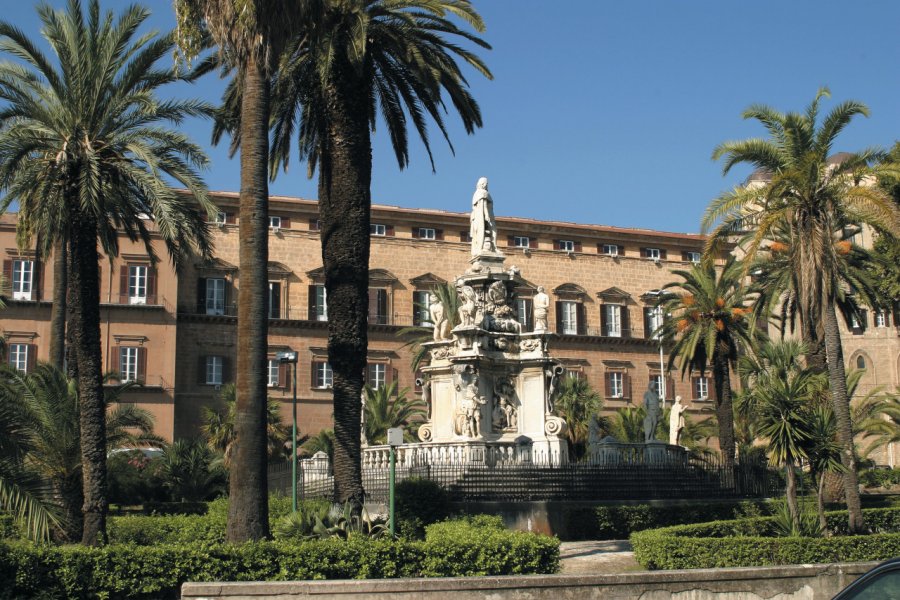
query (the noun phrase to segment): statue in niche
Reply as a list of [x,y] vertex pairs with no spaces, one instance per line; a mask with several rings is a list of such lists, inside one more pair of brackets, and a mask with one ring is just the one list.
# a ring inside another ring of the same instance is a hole
[[422,392],[422,399],[426,408],[426,415],[427,421],[430,421],[432,417],[432,399],[431,380],[429,376],[425,375],[420,378],[416,378],[415,383],[416,386],[421,388]]
[[486,306],[486,311],[489,315],[487,322],[487,328],[492,331],[496,331],[514,333],[521,333],[521,325],[517,319],[515,313],[508,302],[508,291],[506,285],[503,281],[495,281],[488,287]]
[[472,209],[470,221],[471,255],[476,256],[483,252],[497,252],[496,243],[496,232],[492,198],[488,190],[488,181],[486,177],[481,177],[478,181],[472,200]]
[[454,430],[457,435],[464,435],[470,438],[479,437],[481,429],[481,407],[487,404],[487,399],[479,395],[479,375],[470,364],[461,368],[457,367],[455,374],[457,380],[456,391],[463,395],[454,418]]
[[676,396],[673,404],[670,410],[669,420],[669,443],[672,445],[679,445],[681,434],[685,426],[685,422],[684,413],[686,409],[681,402],[681,396]]
[[517,409],[515,403],[515,387],[509,379],[505,377],[497,380],[495,388],[493,418],[493,430],[497,432],[517,430]]
[[559,392],[560,380],[561,376],[565,372],[565,368],[560,365],[556,365],[547,369],[545,372],[548,382],[547,390],[548,388],[545,410],[548,415],[553,413],[555,407],[554,405],[555,399]]
[[434,327],[433,332],[433,337],[434,341],[438,341],[450,339],[450,324],[447,318],[444,305],[439,300],[435,294],[429,294],[429,315]]
[[468,327],[476,325],[476,295],[474,290],[471,286],[465,285],[460,288],[459,292],[461,304],[458,310],[460,321],[460,326]]
[[533,320],[534,324],[533,331],[538,332],[546,331],[549,329],[548,320],[548,314],[550,302],[549,296],[546,294],[543,286],[539,286],[536,294],[533,299]]
[[643,397],[644,406],[646,413],[643,423],[645,444],[656,440],[656,429],[659,421],[660,413],[660,402],[658,394],[656,391],[656,383],[652,382]]

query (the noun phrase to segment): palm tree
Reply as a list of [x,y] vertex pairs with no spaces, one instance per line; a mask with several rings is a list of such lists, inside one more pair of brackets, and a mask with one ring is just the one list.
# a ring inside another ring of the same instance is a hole
[[602,433],[606,436],[611,436],[621,443],[644,443],[643,423],[646,412],[643,407],[626,406],[618,409],[611,416],[607,417],[600,421]]
[[239,200],[240,237],[239,242],[239,267],[241,279],[238,295],[238,339],[236,420],[233,464],[242,476],[229,479],[229,510],[226,536],[230,543],[262,539],[269,535],[265,414],[267,399],[266,376],[268,272],[268,137],[270,114],[271,77],[278,57],[291,35],[300,34],[300,23],[304,22],[303,9],[308,3],[297,0],[175,0],[179,46],[188,60],[195,58],[204,48],[208,37],[218,46],[220,59],[236,73],[232,82],[241,92],[238,108],[239,129],[232,130],[232,152],[240,146],[241,190]]
[[314,436],[310,437],[302,446],[302,452],[307,455],[311,456],[321,451],[328,455],[329,462],[333,459],[334,439],[334,434],[332,429],[324,429]]
[[[809,457],[808,449],[823,440],[813,441],[811,403],[823,383],[821,375],[802,365],[801,359],[807,349],[802,343],[792,340],[761,344],[755,356],[743,356],[740,362],[740,373],[748,382],[747,400],[758,424],[758,434],[765,439],[771,462],[785,469],[787,504],[792,520],[799,525],[799,512],[796,487],[796,469],[801,461]],[[817,464],[821,469],[824,464]]]
[[197,502],[210,500],[221,493],[225,487],[226,473],[213,451],[200,439],[180,439],[165,448],[160,459],[160,471],[164,484],[168,489],[173,500],[177,502]]
[[455,42],[458,38],[484,48],[490,47],[476,35],[462,29],[448,17],[455,17],[480,32],[485,26],[469,0],[327,0],[320,3],[307,37],[296,38],[282,59],[282,69],[277,73],[273,97],[273,170],[289,164],[291,140],[298,120],[298,158],[307,161],[309,175],[319,169],[318,197],[325,285],[329,301],[328,355],[333,374],[335,433],[335,500],[360,506],[363,498],[360,457],[360,400],[367,349],[368,279],[372,152],[371,137],[380,108],[400,168],[408,163],[407,120],[411,120],[431,159],[426,119],[430,116],[444,137],[448,138],[442,115],[448,98],[469,134],[482,125],[481,114],[457,61],[462,61],[486,77],[492,77],[481,59]]
[[827,404],[819,404],[807,412],[807,429],[810,437],[804,443],[811,473],[816,483],[817,509],[820,527],[824,532],[827,527],[827,521],[825,517],[825,484],[828,473],[842,473],[844,468],[840,460],[840,446],[836,437],[836,423],[833,411]]
[[602,398],[590,385],[587,379],[572,376],[568,376],[563,378],[555,405],[558,414],[565,420],[567,427],[566,432],[569,454],[573,460],[580,460],[587,454],[591,427],[599,427],[600,423],[598,418],[602,407]]
[[679,288],[681,293],[666,295],[663,306],[668,316],[662,327],[663,339],[673,344],[670,354],[668,368],[678,365],[683,375],[697,373],[702,376],[711,365],[716,395],[716,413],[719,430],[719,443],[725,467],[734,466],[735,442],[730,367],[734,367],[741,349],[750,347],[755,330],[748,318],[750,298],[742,282],[741,266],[731,256],[720,271],[709,261],[692,267],[690,271],[674,270],[673,274],[681,277],[682,281],[667,284],[664,289]]
[[403,427],[408,429],[404,432],[406,438],[413,439],[412,432],[408,430],[410,424],[424,422],[426,415],[424,402],[418,399],[407,399],[408,388],[404,388],[397,391],[397,385],[394,381],[387,385],[376,388],[366,385],[366,400],[364,414],[364,427],[367,440],[369,444],[384,444],[387,440],[387,432],[389,428]]
[[[201,428],[209,446],[213,451],[222,453],[224,460],[224,465],[229,469],[232,464],[235,438],[236,396],[234,384],[225,384],[219,394],[219,402],[224,405],[218,411],[209,407],[204,407],[202,411],[202,418],[203,424]],[[266,413],[267,455],[269,461],[285,457],[287,450],[286,444],[290,439],[290,430],[282,421],[279,401],[270,397],[267,401]]]
[[863,532],[864,524],[859,498],[857,464],[853,442],[849,400],[837,312],[838,299],[843,292],[840,273],[845,272],[851,246],[840,236],[844,228],[866,224],[893,234],[900,234],[900,212],[886,191],[872,182],[888,175],[897,178],[898,166],[892,162],[876,163],[882,154],[874,150],[844,155],[840,161],[830,160],[836,138],[856,115],[868,115],[867,106],[855,101],[844,102],[819,121],[819,101],[830,93],[823,88],[804,112],[784,114],[768,106],[754,105],[744,112],[743,117],[758,120],[766,129],[770,137],[722,143],[713,151],[713,159],[725,158],[724,172],[743,162],[769,173],[769,181],[737,188],[718,197],[708,207],[702,221],[703,231],[711,231],[706,251],[711,252],[737,237],[749,234],[743,245],[750,263],[780,230],[790,239],[789,254],[801,323],[816,323],[825,342],[830,386],[844,466],[844,492],[850,516],[850,532]]
[[[210,214],[214,209],[196,169],[206,166],[205,154],[181,132],[166,128],[188,116],[205,113],[208,107],[196,101],[159,100],[155,94],[160,87],[186,79],[156,65],[174,48],[172,35],[138,35],[137,31],[150,14],[145,9],[132,5],[115,20],[112,13],[101,14],[97,0],[90,0],[85,16],[79,0],[69,0],[66,11],[55,11],[47,5],[38,6],[43,35],[55,53],[56,65],[47,58],[36,44],[10,23],[0,23],[3,49],[22,63],[0,63],[0,187],[7,191],[0,208],[4,212],[14,200],[19,203],[17,234],[20,247],[37,238],[41,255],[48,255],[53,240],[64,239],[68,245],[68,311],[78,317],[68,321],[79,385],[81,442],[84,465],[84,544],[98,544],[105,540],[107,503],[106,494],[105,402],[103,397],[99,308],[98,242],[108,257],[117,256],[119,233],[144,244],[153,262],[159,260],[151,244],[151,224],[176,264],[193,251],[209,256],[211,240],[198,208]],[[170,180],[189,189],[189,198],[171,188]]]
[[[82,535],[82,467],[80,438],[78,385],[76,381],[68,379],[64,373],[51,364],[39,364],[32,373],[25,375],[5,366],[3,371],[4,383],[0,390],[0,403],[2,410],[16,413],[16,419],[22,426],[18,434],[27,448],[23,463],[26,470],[49,485],[54,501],[61,507],[60,536],[62,540],[71,542],[80,540]],[[110,448],[162,445],[162,440],[153,433],[153,416],[132,404],[117,403],[122,393],[133,387],[135,383],[126,383],[118,386],[105,388],[104,405],[106,409],[106,446]]]

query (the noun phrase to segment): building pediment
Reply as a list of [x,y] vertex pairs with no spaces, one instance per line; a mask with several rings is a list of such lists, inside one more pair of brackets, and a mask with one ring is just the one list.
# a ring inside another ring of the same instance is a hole
[[447,284],[446,280],[429,272],[410,279],[409,281],[413,286],[421,288],[427,288]]
[[383,284],[392,284],[398,281],[397,277],[385,269],[377,268],[369,270],[369,279],[370,283]]
[[230,272],[236,272],[239,267],[219,258],[215,258],[196,264],[196,269],[203,271]]
[[614,286],[602,291],[597,294],[598,298],[608,302],[625,302],[631,298],[630,294],[617,287]]
[[553,291],[558,297],[573,297],[578,298],[586,296],[587,294],[586,290],[582,287],[573,283],[564,283],[557,287]]
[[270,275],[286,276],[292,273],[291,269],[282,263],[275,261],[269,261],[267,264],[267,270]]

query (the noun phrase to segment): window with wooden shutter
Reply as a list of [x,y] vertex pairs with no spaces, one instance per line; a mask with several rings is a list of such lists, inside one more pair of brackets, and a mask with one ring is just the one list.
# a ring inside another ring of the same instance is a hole
[[269,287],[268,302],[268,319],[277,319],[281,318],[281,301],[282,297],[281,292],[281,282],[269,282],[268,287]]
[[387,290],[382,288],[372,289],[368,290],[369,307],[368,324],[388,324],[387,296]]
[[236,222],[236,218],[235,213],[231,212],[227,212],[226,215],[226,223],[229,224],[235,224]]
[[438,228],[434,230],[435,232],[435,239],[438,240],[443,240],[444,238],[444,234],[443,229]]
[[308,286],[308,316],[309,320],[322,321],[327,321],[327,296],[325,286],[321,284],[316,284]]
[[390,237],[394,237],[395,235],[395,226],[391,224],[387,224],[386,227],[386,236]]
[[13,276],[13,265],[11,260],[3,260],[3,287],[0,291],[3,295],[11,295]]
[[292,364],[280,362],[278,362],[278,378],[277,387],[284,389],[287,389],[291,387],[291,374]]
[[581,253],[583,249],[581,241],[575,241],[573,245],[574,245],[574,251],[580,253]]
[[586,311],[585,306],[581,303],[576,303],[576,330],[578,335],[587,335],[587,324]]
[[282,216],[281,219],[281,228],[284,229],[290,229],[291,225],[291,221],[290,217]]
[[147,288],[146,303],[152,305],[157,305],[157,283],[158,279],[157,274],[157,268],[150,266],[147,270]]
[[470,231],[460,231],[459,236],[461,242],[470,243],[471,243],[471,236]]
[[529,332],[533,330],[533,299],[518,297],[516,300],[516,315],[517,321],[521,324],[523,332]]
[[319,231],[321,226],[320,221],[318,218],[310,218],[308,222],[309,222],[309,230],[314,231]]
[[622,397],[629,400],[632,396],[631,376],[627,373],[622,373],[623,387],[623,392]]
[[207,309],[206,307],[207,303],[206,294],[206,283],[207,279],[201,276],[197,281],[197,313],[201,314],[205,314]]
[[630,315],[629,310],[627,305],[621,305],[621,338],[631,338]]
[[27,350],[26,373],[32,373],[36,367],[37,355],[37,345],[33,344],[27,344]]
[[604,375],[604,398],[612,398],[612,388],[611,373],[607,371]]
[[109,358],[109,370],[114,373],[121,374],[120,356],[121,356],[120,352],[121,348],[118,346],[113,346],[110,350],[108,360]]

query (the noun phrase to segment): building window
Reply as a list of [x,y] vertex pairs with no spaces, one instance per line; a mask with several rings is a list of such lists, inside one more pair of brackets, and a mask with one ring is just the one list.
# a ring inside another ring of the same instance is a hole
[[429,309],[430,303],[430,292],[424,291],[415,291],[413,294],[413,325],[421,327],[431,327],[434,325],[430,320],[430,313]]
[[309,220],[309,230],[314,231],[319,231],[321,227],[321,224],[319,219],[314,218]]
[[709,378],[704,376],[705,377],[698,377],[694,378],[694,399],[701,400],[705,400],[709,398]]
[[578,335],[578,303],[573,301],[562,301],[558,303],[561,312],[560,316],[561,334],[570,335]]
[[687,262],[696,263],[700,263],[702,254],[699,252],[690,251],[684,253],[685,259]]
[[879,328],[883,328],[887,327],[888,320],[886,311],[877,311],[875,314],[875,326]]
[[521,324],[523,332],[528,332],[533,330],[533,298],[522,298],[520,297],[516,299],[517,321]]
[[281,282],[269,282],[268,305],[268,318],[273,319],[277,319],[281,318]]
[[333,384],[333,376],[331,366],[326,362],[321,361],[317,362],[313,362],[313,388],[331,388]]
[[369,307],[368,324],[388,324],[388,297],[387,290],[382,288],[368,289],[369,303]]
[[222,278],[207,278],[205,281],[205,290],[206,294],[205,309],[207,315],[225,315],[225,280]]
[[128,302],[133,305],[142,304],[146,304],[148,300],[149,274],[150,268],[145,265],[132,265],[128,267]]
[[140,348],[136,347],[120,347],[120,367],[121,381],[126,382],[137,381],[139,377],[139,370]]
[[865,330],[868,324],[868,311],[864,309],[859,309],[858,314],[851,314],[850,319],[850,328],[852,333],[856,335],[862,334]]
[[603,244],[601,247],[601,254],[614,257],[619,256],[619,246],[612,244]]
[[625,391],[625,373],[620,371],[612,371],[606,373],[606,395],[610,398],[623,398],[626,396]]
[[663,312],[661,307],[644,307],[645,325],[645,338],[650,339],[659,340],[661,336],[661,332],[659,330],[663,323]]
[[282,225],[282,220],[280,216],[269,216],[269,229],[280,229]]
[[328,321],[327,306],[327,296],[325,286],[320,284],[309,286],[309,320],[324,321]]
[[660,248],[645,248],[645,257],[651,260],[658,261],[662,258],[662,254]]
[[220,211],[216,213],[215,220],[215,224],[218,225],[225,225],[227,221],[227,216],[225,212]]
[[280,361],[273,359],[269,359],[267,362],[267,386],[271,388],[278,387],[280,370]]
[[12,260],[12,291],[13,299],[20,300],[31,300],[32,296],[34,265],[34,261],[30,260]]
[[374,389],[380,388],[386,386],[386,381],[387,365],[383,363],[369,363],[367,366],[367,372],[366,381],[368,385]]
[[29,359],[31,358],[30,353],[31,348],[29,344],[10,344],[8,347],[8,364],[13,368],[22,373],[27,373],[29,370]]
[[604,335],[610,337],[622,337],[622,306],[615,304],[604,304],[603,307],[605,319],[605,328]]
[[436,230],[433,228],[418,228],[418,238],[428,240],[436,240]]
[[568,252],[575,252],[575,242],[571,240],[557,240],[557,249]]
[[513,246],[517,248],[530,248],[530,241],[529,237],[521,236],[513,236]]
[[386,236],[387,232],[387,227],[383,224],[379,224],[372,223],[370,226],[370,234],[374,236]]
[[856,368],[860,370],[862,370],[866,369],[866,362],[864,357],[862,356],[858,356],[856,362]]
[[221,385],[223,382],[223,366],[224,364],[223,357],[219,356],[206,356],[206,377],[205,381],[207,385]]

